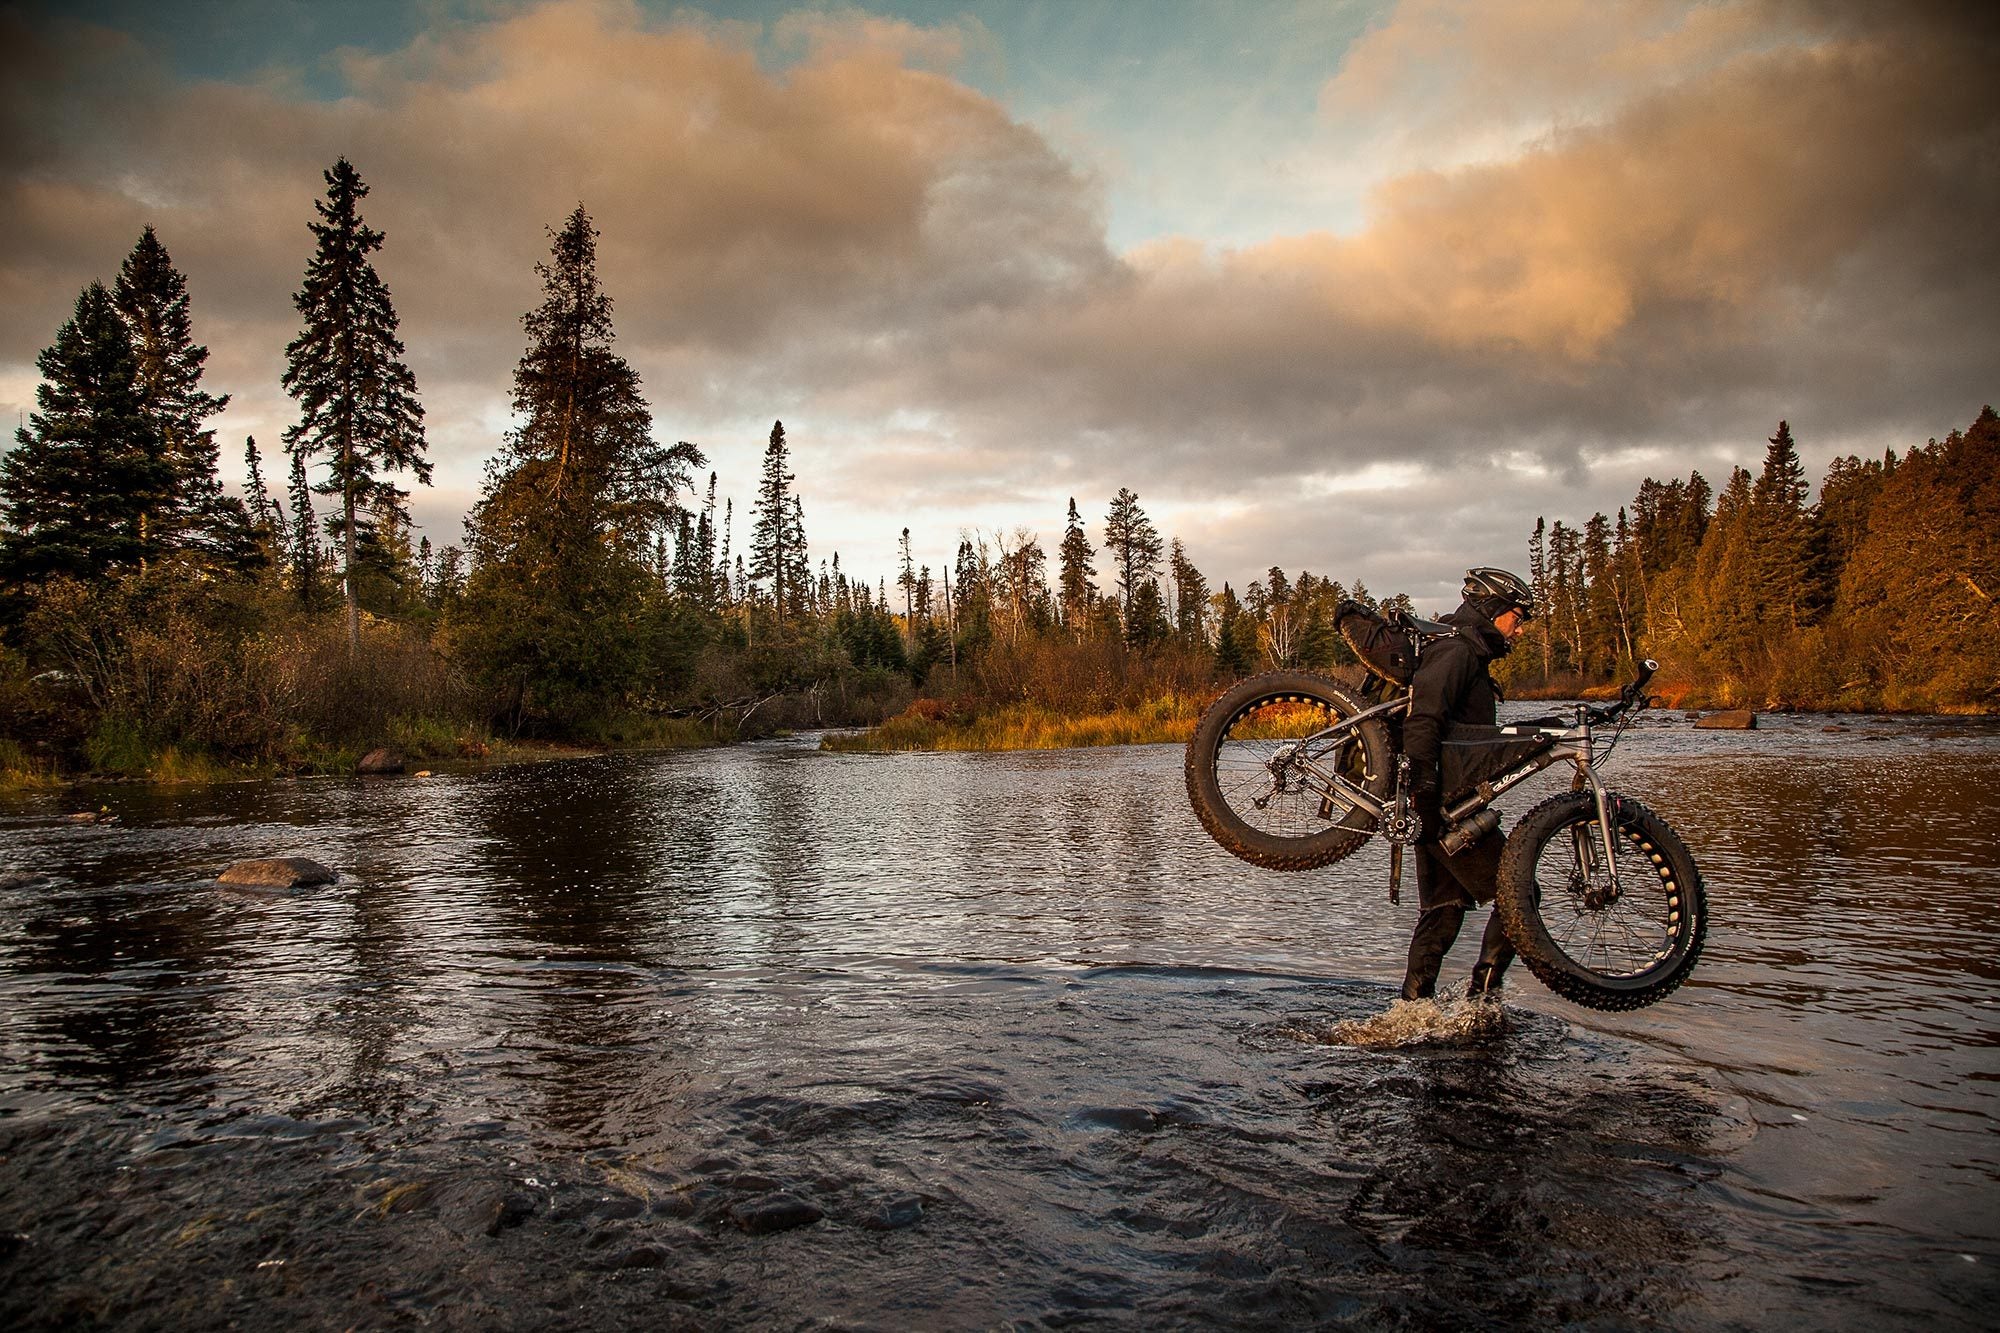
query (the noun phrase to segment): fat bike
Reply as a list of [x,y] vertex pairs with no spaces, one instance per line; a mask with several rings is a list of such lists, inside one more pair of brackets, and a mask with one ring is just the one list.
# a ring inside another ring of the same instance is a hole
[[[1649,660],[1615,702],[1492,728],[1449,728],[1444,743],[1443,848],[1453,853],[1499,828],[1495,799],[1537,773],[1566,761],[1575,769],[1569,791],[1542,800],[1511,829],[1500,864],[1496,907],[1507,935],[1532,974],[1562,998],[1598,1010],[1631,1010],[1657,1002],[1684,982],[1701,954],[1708,921],[1703,883],[1689,850],[1669,824],[1639,801],[1606,788],[1598,772],[1635,716],[1648,702],[1643,688],[1657,666]],[[1390,900],[1397,901],[1404,850],[1424,833],[1411,804],[1409,763],[1397,744],[1411,693],[1377,676],[1358,690],[1319,673],[1286,669],[1245,679],[1214,701],[1185,750],[1186,788],[1199,821],[1222,847],[1251,864],[1278,871],[1304,871],[1342,860],[1379,835],[1390,847]],[[1411,620],[1417,639],[1453,632],[1449,625]]]

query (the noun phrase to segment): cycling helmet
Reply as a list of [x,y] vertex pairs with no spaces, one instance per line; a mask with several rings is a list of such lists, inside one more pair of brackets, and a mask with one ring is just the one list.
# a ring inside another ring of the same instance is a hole
[[1467,571],[1462,591],[1463,599],[1480,607],[1492,619],[1510,609],[1520,612],[1524,620],[1533,618],[1535,612],[1533,590],[1524,580],[1509,571],[1493,567],[1476,567]]

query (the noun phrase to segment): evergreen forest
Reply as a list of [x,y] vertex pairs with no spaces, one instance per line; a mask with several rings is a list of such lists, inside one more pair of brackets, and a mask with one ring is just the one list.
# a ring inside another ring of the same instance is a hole
[[[148,226],[108,286],[90,282],[40,358],[35,409],[0,462],[0,768],[14,784],[85,772],[176,778],[236,771],[340,771],[380,744],[420,760],[475,756],[522,744],[709,744],[788,727],[885,724],[864,745],[1059,745],[1180,738],[1215,691],[1245,673],[1282,666],[1354,671],[1333,619],[1343,600],[1408,610],[1409,598],[1276,566],[1244,588],[1212,584],[1123,487],[1089,518],[1071,498],[1053,551],[1036,531],[963,532],[949,567],[917,565],[905,526],[896,568],[868,577],[814,551],[784,423],[772,423],[749,512],[717,504],[718,479],[697,445],[663,440],[637,374],[616,350],[612,300],[596,273],[597,230],[582,206],[552,227],[512,384],[513,427],[498,444],[459,544],[413,540],[408,487],[430,484],[424,410],[390,292],[373,265],[386,239],[363,218],[368,186],[344,158],[324,173],[282,381],[298,412],[282,439],[286,476],[268,481],[257,442],[244,440],[245,495],[225,493],[213,419],[229,401],[208,386],[186,281]],[[1542,612],[1500,671],[1515,696],[1574,696],[1627,679],[1642,656],[1664,663],[1655,688],[1681,706],[1987,712],[2000,698],[2000,418],[1987,406],[1962,431],[1877,458],[1836,458],[1814,489],[1787,424],[1778,420],[1756,469],[1646,481],[1618,513],[1538,520],[1522,551],[1485,557],[1527,569]]]

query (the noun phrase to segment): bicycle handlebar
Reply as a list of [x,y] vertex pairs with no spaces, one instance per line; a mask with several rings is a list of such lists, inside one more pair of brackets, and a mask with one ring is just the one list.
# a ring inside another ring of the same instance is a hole
[[1658,669],[1658,662],[1648,659],[1640,662],[1638,674],[1635,679],[1621,690],[1617,703],[1601,707],[1585,706],[1585,714],[1594,722],[1610,722],[1637,704],[1643,706],[1645,685]]

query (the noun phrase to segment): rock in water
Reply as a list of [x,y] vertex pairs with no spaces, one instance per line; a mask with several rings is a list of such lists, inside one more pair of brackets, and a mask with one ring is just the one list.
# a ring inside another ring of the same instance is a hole
[[784,1193],[776,1193],[735,1205],[730,1210],[730,1215],[740,1228],[753,1235],[764,1235],[817,1223],[825,1215],[821,1209],[806,1201]]
[[356,773],[363,775],[378,775],[401,774],[406,771],[406,762],[403,755],[387,747],[380,747],[368,752],[357,762]]
[[890,1199],[861,1217],[860,1225],[872,1230],[893,1230],[915,1225],[924,1219],[924,1204],[918,1196],[905,1194]]
[[218,875],[218,883],[248,887],[291,889],[333,883],[338,877],[333,870],[307,858],[290,857],[235,862]]
[[1757,716],[1752,710],[1729,710],[1709,714],[1702,717],[1694,724],[1697,729],[1721,729],[1744,730],[1754,729],[1757,724]]

